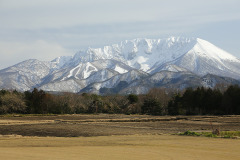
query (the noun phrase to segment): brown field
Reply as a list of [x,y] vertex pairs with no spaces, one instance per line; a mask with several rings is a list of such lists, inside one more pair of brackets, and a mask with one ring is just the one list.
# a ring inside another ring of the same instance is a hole
[[203,132],[204,131],[211,131],[212,129],[211,123],[213,126],[213,128],[217,128],[223,131],[240,131],[240,116],[171,116],[159,116],[137,115],[130,115],[100,114],[98,115],[66,115],[44,116],[8,116],[4,116],[0,117],[0,135],[11,135],[13,134],[25,136],[48,136],[61,137],[98,136],[121,135],[149,134],[172,134],[187,131],[186,130]]
[[112,115],[100,114],[98,115],[67,115],[45,116],[4,116],[0,117],[0,147],[0,159],[25,159],[90,159],[134,159],[162,159],[166,160],[171,159],[192,159],[219,159],[240,159],[240,139],[228,139],[199,137],[177,136],[173,134],[189,130],[198,132],[209,131],[213,130],[211,124],[214,128],[218,128],[222,131],[240,131],[240,116],[158,116],[136,115]]

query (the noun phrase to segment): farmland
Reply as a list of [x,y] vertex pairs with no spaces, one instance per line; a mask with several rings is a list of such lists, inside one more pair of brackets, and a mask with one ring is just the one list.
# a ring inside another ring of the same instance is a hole
[[208,138],[204,137],[198,137],[180,136],[175,134],[189,130],[197,132],[205,132],[210,131],[214,128],[218,128],[222,131],[239,131],[240,125],[240,116],[163,116],[108,114],[99,114],[93,115],[82,114],[78,115],[43,115],[39,116],[35,115],[5,115],[0,118],[0,158],[3,159],[92,159],[183,159],[238,159],[240,155],[238,151],[240,144],[239,139]]
[[239,131],[240,127],[240,116],[161,116],[139,115],[108,114],[98,114],[94,115],[82,114],[78,114],[76,115],[61,115],[39,116],[34,115],[6,116],[0,117],[0,134],[5,135],[10,135],[15,134],[25,136],[43,136],[66,137],[77,137],[82,136],[86,137],[93,136],[126,135],[143,134],[174,134],[188,130],[202,132],[211,131],[213,127],[219,129],[222,131]]

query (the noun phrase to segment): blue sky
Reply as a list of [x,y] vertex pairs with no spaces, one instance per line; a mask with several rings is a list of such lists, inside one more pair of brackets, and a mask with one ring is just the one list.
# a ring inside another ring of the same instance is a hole
[[0,69],[7,67],[27,59],[51,60],[59,56],[68,55],[72,55],[79,50],[91,47],[99,47],[116,43],[123,40],[138,38],[165,38],[171,36],[198,37],[206,40],[240,58],[240,8],[240,0],[203,0],[199,1],[187,0],[126,0],[33,0],[0,0]]

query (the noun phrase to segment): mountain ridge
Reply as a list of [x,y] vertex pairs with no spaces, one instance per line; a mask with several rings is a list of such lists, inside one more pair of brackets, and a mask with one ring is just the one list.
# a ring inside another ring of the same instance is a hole
[[[22,91],[30,90],[36,87],[48,91],[81,92],[82,90],[89,91],[92,85],[94,92],[99,93],[100,89],[106,87],[114,88],[126,80],[125,86],[136,84],[128,87],[136,87],[142,83],[134,83],[132,82],[143,81],[157,73],[163,74],[163,71],[171,72],[172,78],[170,77],[169,82],[173,85],[159,85],[162,87],[170,86],[184,88],[184,85],[174,85],[172,79],[181,73],[186,73],[184,76],[188,73],[190,77],[198,77],[198,83],[206,87],[214,87],[210,85],[203,84],[201,78],[209,74],[221,77],[228,77],[239,80],[240,78],[240,60],[229,53],[221,49],[206,41],[199,38],[170,37],[165,39],[140,39],[126,40],[119,43],[99,48],[89,48],[84,51],[78,51],[75,55],[58,57],[51,61],[42,61],[30,59],[4,69],[0,70],[0,88],[15,89]],[[155,85],[147,84],[151,87],[146,86],[143,93]],[[160,82],[162,77],[157,77]],[[184,83],[182,80],[178,83]],[[229,82],[221,80],[225,83]],[[142,93],[139,89],[138,93]],[[142,86],[137,88],[144,88]],[[149,79],[145,81],[151,81]]]

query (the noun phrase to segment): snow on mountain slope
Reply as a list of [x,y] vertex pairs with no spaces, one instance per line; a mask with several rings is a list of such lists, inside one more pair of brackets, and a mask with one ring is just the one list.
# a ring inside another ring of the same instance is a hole
[[156,73],[145,78],[134,81],[124,88],[117,93],[124,94],[129,94],[133,93],[138,94],[144,94],[148,92],[151,88],[158,87],[167,88],[178,89],[182,90],[189,87],[195,88],[198,87],[214,88],[217,84],[224,84],[225,86],[232,85],[236,85],[234,84],[240,85],[240,81],[238,81],[234,79],[226,77],[222,77],[214,75],[208,74],[202,77],[193,73],[189,72],[178,72],[163,71]]
[[100,82],[104,81],[114,76],[119,74],[128,72],[128,71],[134,69],[122,63],[115,60],[95,60],[97,61],[90,62],[86,62],[80,63],[76,66],[60,69],[62,70],[57,70],[45,78],[45,81],[38,87],[41,89],[48,91],[56,91],[60,92],[63,88],[60,86],[66,86],[70,85],[70,81],[71,82],[73,83],[70,90],[70,86],[69,90],[65,89],[63,90],[66,91],[79,92],[81,89],[85,87],[91,83]]
[[[171,37],[164,39],[140,39],[128,40],[112,45],[94,49],[90,48],[84,51],[78,51],[75,55],[59,57],[50,62],[43,62],[36,60],[28,60],[0,71],[0,88],[15,89],[23,91],[32,89],[34,87],[49,91],[59,91],[78,92],[84,89],[88,91],[93,90],[97,92],[102,88],[111,87],[116,88],[120,82],[125,82],[133,87],[139,86],[136,92],[140,93],[141,89],[147,91],[146,85],[153,87],[151,83],[156,83],[151,79],[142,86],[136,83],[150,75],[152,79],[160,71],[160,75],[156,77],[156,81],[168,80],[167,75],[179,75],[183,74],[189,78],[197,76],[200,77],[209,74],[240,79],[240,60],[210,43],[204,40],[196,38]],[[176,84],[172,87],[184,87]],[[164,74],[162,71],[166,71],[165,76],[159,76]],[[174,81],[170,80],[169,83],[175,83]],[[169,84],[164,84],[167,86],[172,86]],[[187,83],[194,85],[196,83]],[[191,76],[192,73],[196,76]]]
[[111,88],[115,87],[121,82],[131,83],[133,81],[146,77],[150,75],[142,71],[136,70],[135,69],[123,74],[118,74],[112,77],[105,81],[101,82],[93,83],[88,86],[87,87],[82,89],[81,92],[90,92],[99,94],[99,90],[102,88]]
[[21,74],[22,73],[28,73],[32,75],[34,75],[40,78],[42,78],[46,76],[46,75],[50,73],[50,71],[54,69],[55,67],[55,65],[50,62],[45,62],[34,59],[30,59],[17,64],[11,67],[9,67],[0,71],[0,72],[4,72],[8,73],[13,72],[17,72]]
[[222,77],[210,74],[208,74],[206,75],[201,78],[202,80],[201,84],[205,87],[208,88],[213,88],[218,84],[222,85],[223,83],[225,86],[234,85],[240,85],[240,81],[238,81],[234,79],[227,77]]
[[[76,79],[80,79],[81,80],[86,79],[96,72],[97,72],[104,69],[110,69],[117,72],[118,73],[125,73],[132,69],[134,69],[123,63],[119,62],[115,60],[105,59],[107,60],[100,59],[102,60],[98,60],[90,62],[80,62],[77,64],[73,65],[73,64],[63,67],[60,69],[56,70],[46,77],[44,83],[47,83],[55,81],[63,81],[73,77]],[[99,75],[100,77],[102,79],[101,77],[105,76],[103,75]],[[96,77],[95,77],[97,82],[98,78]]]
[[173,64],[186,69],[198,75],[202,76],[208,74],[212,74],[239,79],[240,79],[240,60],[237,58],[206,41],[197,38],[197,42],[193,48],[181,57],[180,57],[176,60],[169,63],[169,64]]
[[[113,59],[126,64],[134,68],[150,73],[155,73],[163,70],[174,71],[185,71],[187,70],[195,73],[199,75],[211,74],[222,75],[229,77],[240,79],[240,60],[210,43],[204,40],[196,38],[171,37],[164,39],[140,39],[128,40],[109,46],[105,46],[101,48],[94,49],[90,48],[85,51],[81,51],[75,54],[65,65],[69,66],[71,64],[75,65],[84,62],[91,62],[102,59]],[[122,73],[127,72],[120,69]],[[63,56],[64,60],[67,58]]]
[[76,93],[84,87],[85,87],[85,84],[77,83],[77,81],[73,78],[69,78],[71,79],[68,79],[64,81],[58,81],[47,83],[39,87],[39,89],[41,89],[45,91],[60,92],[71,92]]
[[194,46],[196,42],[195,39],[191,38],[180,38],[170,37],[172,38],[164,39],[153,40],[145,39],[137,39],[131,42],[134,43],[135,48],[133,53],[128,53],[128,63],[129,65],[141,70],[149,72],[150,69],[156,64],[163,64],[167,62],[172,61],[186,53],[186,52]]
[[22,91],[31,89],[34,86],[42,82],[43,78],[49,74],[56,66],[50,62],[44,62],[32,59],[30,59],[15,65],[7,68],[0,71],[0,79],[1,85],[0,83],[0,88],[13,89],[21,90]]
[[162,65],[157,67],[153,67],[151,71],[151,73],[156,73],[157,72],[164,71],[179,72],[185,72],[183,71],[187,72],[188,70],[184,68],[182,68],[174,64],[170,64],[166,63]]
[[128,94],[132,93],[141,94],[147,93],[151,88],[155,87],[174,88],[179,89],[183,89],[189,87],[201,86],[200,81],[200,77],[193,73],[189,72],[177,72],[165,71],[161,71],[139,80],[133,82],[128,86],[119,92],[119,93],[124,94]]
[[62,57],[57,57],[57,58],[51,61],[54,65],[55,63],[56,68],[59,69],[64,67],[65,65],[70,63],[72,59],[72,56],[60,56]]
[[178,37],[178,38],[173,37],[165,39],[139,39],[129,40],[123,41],[118,44],[116,44],[109,46],[105,46],[101,48],[94,49],[90,48],[85,51],[81,51],[75,54],[70,60],[65,60],[69,58],[64,57],[60,57],[54,61],[62,62],[66,63],[59,66],[74,65],[78,64],[82,62],[92,62],[96,60],[105,59],[113,59],[119,61],[137,69],[144,70],[142,71],[147,71],[152,68],[153,65],[157,63],[159,64],[163,64],[167,62],[172,61],[181,56],[190,50],[196,43],[196,39],[192,38],[184,38]]
[[64,80],[59,81],[57,80],[47,83],[44,83],[38,88],[46,91],[63,92],[61,91],[68,92],[72,92],[76,93],[80,91],[81,89],[85,88],[89,84],[98,82],[100,83],[114,76],[119,74],[119,73],[113,70],[109,69],[103,69],[96,72],[91,75],[86,79],[79,79],[75,77],[71,77]]

